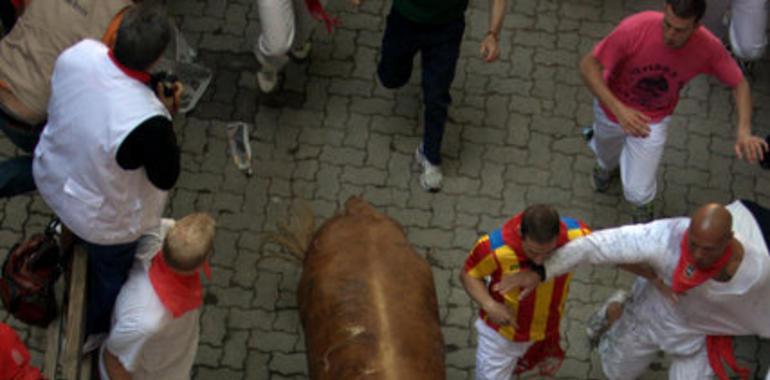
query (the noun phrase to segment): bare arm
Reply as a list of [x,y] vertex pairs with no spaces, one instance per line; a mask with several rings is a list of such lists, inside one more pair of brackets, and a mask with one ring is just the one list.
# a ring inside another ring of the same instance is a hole
[[495,323],[502,325],[512,325],[516,327],[512,312],[507,306],[494,300],[489,294],[483,281],[470,276],[463,270],[460,275],[460,280],[469,296],[490,316]]
[[737,136],[734,148],[736,154],[740,159],[744,159],[749,162],[754,163],[763,158],[765,153],[768,149],[767,143],[762,139],[752,135],[751,129],[752,105],[749,83],[744,78],[732,91],[735,101],[738,115],[737,126]]
[[113,355],[108,349],[104,349],[104,363],[110,380],[131,380],[132,378],[131,374],[127,371],[118,358]]
[[580,70],[582,79],[593,95],[597,97],[618,119],[619,123],[627,134],[637,137],[645,137],[649,135],[650,130],[649,126],[650,118],[643,113],[626,106],[613,94],[605,82],[603,76],[603,68],[600,62],[594,57],[592,51],[583,56],[580,62]]
[[678,296],[657,274],[651,266],[646,264],[619,264],[618,268],[647,279],[652,284],[653,284],[660,293],[673,304],[678,302]]
[[494,62],[499,56],[499,37],[508,4],[508,0],[490,0],[490,6],[489,29],[482,41],[480,51],[481,55],[485,62]]

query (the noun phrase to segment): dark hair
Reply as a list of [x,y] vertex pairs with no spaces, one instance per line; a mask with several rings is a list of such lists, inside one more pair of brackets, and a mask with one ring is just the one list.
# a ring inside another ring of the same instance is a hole
[[150,1],[142,1],[126,11],[118,29],[114,50],[115,58],[123,65],[133,70],[146,71],[162,55],[170,40],[171,32],[171,25],[165,10],[160,4]]
[[673,12],[677,17],[685,19],[694,18],[695,22],[699,22],[705,14],[706,8],[706,0],[666,0],[666,4],[671,6]]
[[522,240],[528,238],[540,243],[546,243],[550,242],[559,235],[560,229],[560,218],[558,213],[553,207],[543,204],[537,204],[529,207],[524,211],[520,227],[520,232]]

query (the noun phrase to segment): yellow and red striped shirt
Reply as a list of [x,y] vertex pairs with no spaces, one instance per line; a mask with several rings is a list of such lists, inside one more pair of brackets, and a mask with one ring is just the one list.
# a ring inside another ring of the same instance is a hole
[[[464,269],[471,277],[479,279],[490,278],[488,285],[489,293],[496,301],[505,303],[514,313],[518,330],[511,326],[500,326],[491,321],[482,309],[479,315],[485,323],[507,339],[518,342],[540,341],[559,333],[559,324],[568,292],[571,274],[566,274],[542,283],[531,293],[519,302],[519,289],[512,290],[503,296],[491,290],[493,285],[500,281],[503,275],[514,273],[531,266],[532,262],[524,255],[519,230],[522,214],[518,214],[499,229],[480,238],[466,260]],[[557,248],[575,238],[587,235],[591,231],[585,224],[575,219],[562,217],[560,232],[557,242]]]

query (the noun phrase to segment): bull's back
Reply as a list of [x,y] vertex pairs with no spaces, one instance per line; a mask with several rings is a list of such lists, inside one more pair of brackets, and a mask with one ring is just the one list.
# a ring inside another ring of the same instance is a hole
[[299,303],[306,339],[310,377],[314,379],[444,379],[443,346],[439,324],[434,284],[430,267],[426,261],[415,253],[408,242],[400,225],[359,200],[353,199],[346,204],[346,213],[329,220],[317,233],[307,254],[299,287]]

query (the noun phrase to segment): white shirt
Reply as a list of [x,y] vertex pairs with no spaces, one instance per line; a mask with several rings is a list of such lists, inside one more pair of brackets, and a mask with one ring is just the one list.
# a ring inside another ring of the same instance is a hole
[[33,175],[39,192],[45,201],[63,222],[78,236],[92,243],[106,245],[122,244],[134,241],[146,231],[158,225],[165,205],[167,193],[158,189],[150,182],[144,169],[125,170],[118,165],[116,158],[118,149],[126,137],[142,122],[154,116],[170,117],[166,109],[149,87],[121,71],[108,56],[108,48],[96,40],[83,40],[63,52],[57,59],[51,82],[52,93],[48,108],[48,120],[34,154]]
[[190,373],[197,351],[199,332],[199,309],[190,311],[175,320],[162,303],[156,294],[149,279],[148,270],[152,257],[161,248],[163,239],[169,228],[173,225],[173,221],[164,220],[162,225],[140,239],[137,255],[127,281],[119,293],[113,314],[112,326],[108,337],[102,347],[99,359],[100,374],[102,379],[109,380],[103,360],[103,349],[109,350],[132,375],[133,380],[190,380]]
[[[640,318],[650,320],[649,325],[668,325],[666,339],[677,340],[682,335],[704,334],[709,335],[759,335],[767,339],[770,335],[770,257],[757,224],[752,215],[737,201],[727,207],[733,216],[733,227],[735,236],[744,247],[744,256],[734,276],[727,283],[709,280],[685,293],[677,304],[673,305],[667,301],[649,284],[639,294],[646,299],[645,315]],[[683,235],[689,225],[689,218],[676,218],[657,221],[648,224],[627,226],[599,231],[572,241],[556,252],[552,258],[545,263],[546,273],[549,278],[568,272],[575,266],[583,263],[600,264],[618,264],[645,263],[651,265],[657,274],[669,285],[680,256],[680,246]]]

